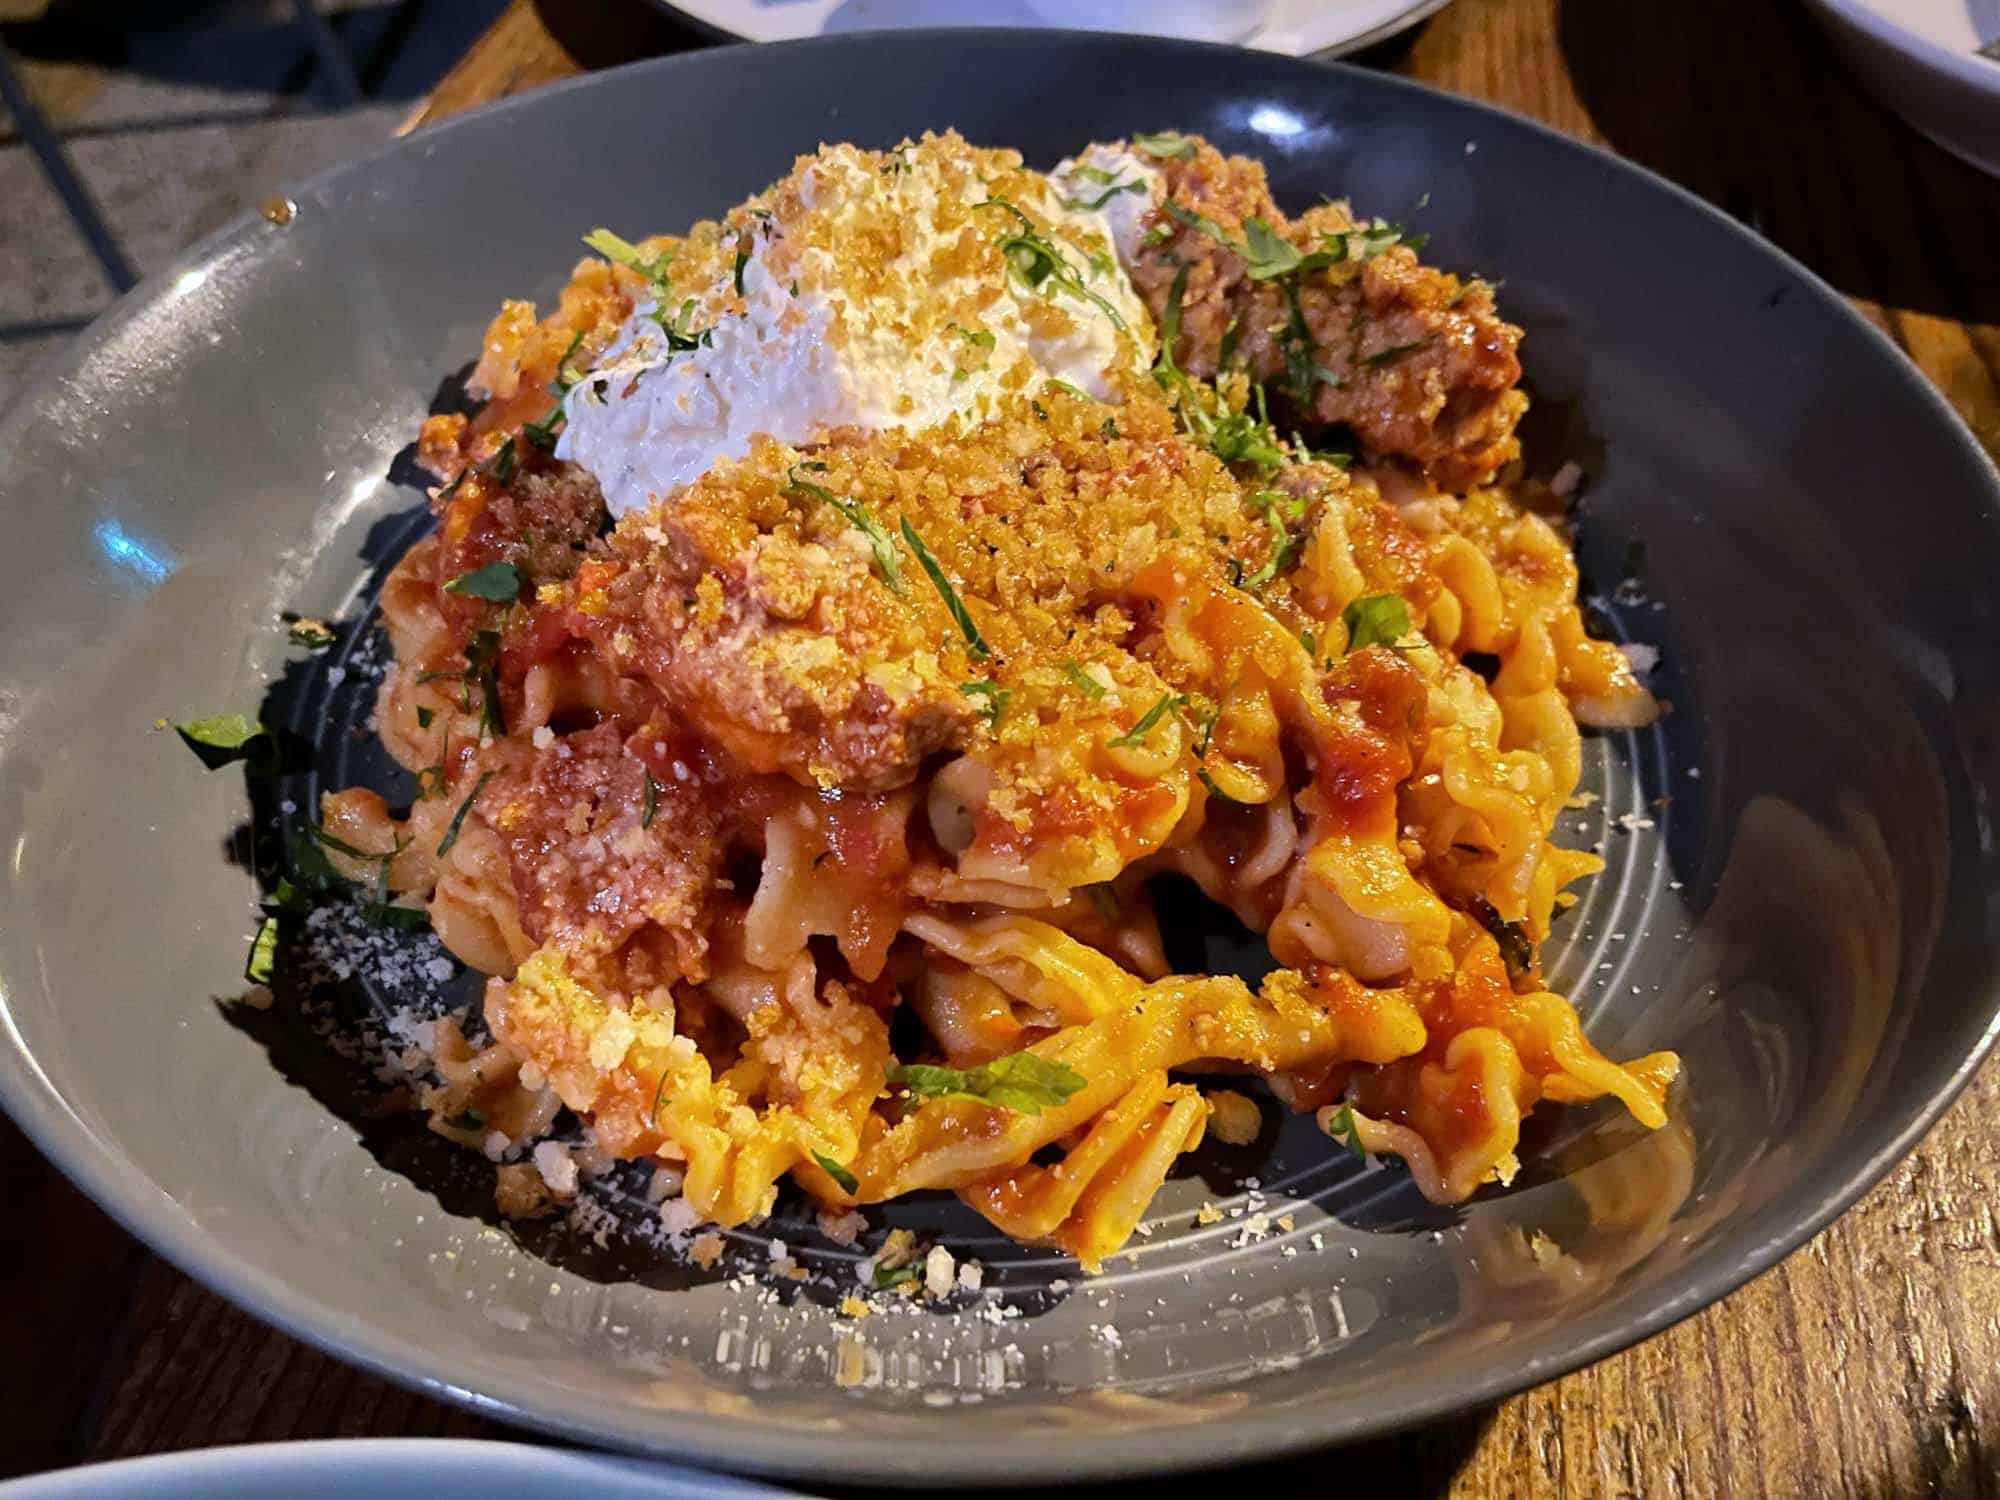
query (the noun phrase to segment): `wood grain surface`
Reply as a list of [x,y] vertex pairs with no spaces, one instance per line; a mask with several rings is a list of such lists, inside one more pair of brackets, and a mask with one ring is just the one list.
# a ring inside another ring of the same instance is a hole
[[[1917,1152],[1855,1209],[1784,1264],[1712,1309],[1620,1356],[1459,1420],[1412,1435],[1232,1476],[1325,1492],[1357,1488],[1382,1496],[2000,1497],[2000,1058],[1994,1059]],[[1849,77],[1806,13],[1785,0],[1458,0],[1413,35],[1383,45],[1359,61],[1499,104],[1616,151],[1691,188],[1810,266],[1859,305],[1942,389],[1990,453],[2000,454],[2000,184],[1964,167],[1880,109]],[[0,1474],[219,1443],[346,1435],[511,1434],[352,1370],[244,1316],[147,1253],[60,1179],[9,1125],[0,1124],[6,1227],[0,1254]],[[702,43],[700,37],[630,0],[517,0],[405,127],[586,69]]]

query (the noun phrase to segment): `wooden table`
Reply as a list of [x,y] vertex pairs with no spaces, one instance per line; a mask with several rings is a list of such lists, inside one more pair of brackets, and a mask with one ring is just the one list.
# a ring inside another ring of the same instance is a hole
[[[1774,1271],[1715,1307],[1623,1355],[1445,1426],[1244,1477],[1393,1496],[2000,1496],[2000,1058],[1995,1059],[1914,1156],[1840,1222]],[[1414,35],[1386,45],[1362,60],[1536,117],[1675,178],[1755,227],[1849,295],[1945,392],[1990,452],[2000,454],[2000,188],[1922,140],[1858,90],[1806,15],[1785,0],[1458,0]],[[505,1435],[504,1429],[369,1378],[255,1322],[153,1258],[60,1179],[10,1127],[0,1124],[8,1230],[0,1254],[0,1474],[202,1445],[341,1435]],[[408,127],[587,68],[700,43],[631,0],[517,0],[411,118]]]

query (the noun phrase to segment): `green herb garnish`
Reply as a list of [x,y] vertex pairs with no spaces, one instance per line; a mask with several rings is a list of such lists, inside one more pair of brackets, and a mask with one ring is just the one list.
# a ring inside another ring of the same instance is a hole
[[[1064,198],[1060,200],[1064,208],[1072,212],[1094,212],[1101,209],[1112,198],[1125,193],[1143,194],[1146,190],[1143,184],[1136,179],[1111,184],[1094,199]],[[1092,174],[1108,181],[1109,175],[1098,169],[1079,167],[1074,175]]]
[[641,824],[642,829],[650,828],[656,814],[658,786],[648,769],[643,772],[644,783]]
[[292,644],[314,650],[323,649],[332,645],[336,639],[335,632],[324,622],[315,618],[301,617],[290,622],[288,628],[288,638]]
[[1089,698],[1100,699],[1105,696],[1106,690],[1103,684],[1086,672],[1074,658],[1067,658],[1060,665],[1073,684]]
[[552,452],[557,442],[556,426],[565,419],[565,407],[559,399],[542,418],[524,423],[521,429],[521,436],[543,452]]
[[[1175,274],[1160,322],[1161,350],[1152,371],[1156,383],[1175,397],[1176,411],[1184,430],[1204,443],[1225,463],[1248,463],[1262,474],[1272,472],[1284,463],[1285,455],[1269,425],[1250,416],[1247,411],[1216,414],[1210,410],[1200,389],[1176,364],[1173,352],[1179,336],[1182,305],[1189,268],[1184,263]],[[1257,391],[1261,405],[1262,387]]]
[[943,600],[944,604],[965,641],[968,654],[975,659],[986,659],[992,654],[972,617],[934,554],[906,518],[901,518],[900,527],[903,537]]
[[468,695],[462,705],[469,709],[469,691],[476,686],[481,694],[481,729],[496,738],[505,734],[505,728],[497,681],[497,668],[501,639],[499,632],[494,630],[474,631],[464,651],[468,666],[461,679],[466,683]]
[[735,253],[733,269],[733,283],[735,294],[739,297],[745,297],[743,274],[748,258],[748,252],[739,247]]
[[969,697],[978,697],[984,700],[981,711],[987,721],[989,729],[996,729],[1011,697],[1011,690],[1000,686],[990,679],[962,683],[960,690]]
[[848,1168],[825,1154],[815,1150],[810,1153],[815,1163],[846,1193],[853,1194],[858,1191],[858,1179]]
[[419,728],[430,728],[435,715],[429,707],[419,705],[416,710],[416,718]]
[[1193,142],[1176,131],[1154,133],[1136,133],[1130,138],[1133,145],[1145,153],[1158,159],[1188,159],[1194,155],[1195,147]]
[[446,591],[491,602],[510,603],[517,599],[521,588],[520,574],[513,563],[501,561],[459,575],[443,585]]
[[905,1284],[917,1282],[919,1274],[914,1266],[906,1265],[891,1269],[878,1265],[871,1279],[871,1287],[875,1290],[889,1290]]
[[1368,1154],[1361,1140],[1357,1124],[1350,1104],[1343,1103],[1328,1119],[1324,1129],[1328,1137],[1344,1147],[1358,1159],[1365,1161]]
[[177,724],[173,727],[181,739],[210,771],[238,761],[264,761],[272,756],[275,746],[264,727],[240,713],[208,717]]
[[663,1099],[665,1089],[668,1079],[667,1073],[663,1070],[658,1081],[649,1111],[648,1119],[657,1124],[660,1109],[664,1102],[671,1102]]
[[481,775],[454,814],[435,852],[442,857],[455,845],[466,817],[479,794],[495,772],[489,770]]
[[269,985],[274,975],[279,926],[275,916],[265,916],[255,936],[245,964],[244,976],[250,983]]
[[1349,652],[1371,645],[1395,646],[1412,628],[1407,606],[1400,596],[1393,594],[1380,594],[1360,597],[1351,602],[1342,612],[1342,623],[1346,627]]
[[1524,922],[1503,919],[1489,901],[1479,897],[1470,904],[1469,911],[1486,931],[1494,937],[1510,978],[1518,978],[1532,971],[1535,962],[1534,943]]
[[892,538],[868,512],[862,502],[837,496],[824,487],[798,477],[801,470],[825,470],[824,463],[810,461],[794,465],[788,472],[787,493],[815,499],[833,508],[865,536],[869,543],[877,570],[892,592],[900,595],[903,591],[898,558]]
[[1023,1114],[1038,1115],[1043,1108],[1058,1106],[1086,1085],[1087,1079],[1066,1065],[1026,1051],[991,1060],[969,1070],[922,1064],[891,1064],[886,1082],[901,1086],[914,1096],[926,1098],[964,1097]]
[[583,237],[583,242],[608,260],[632,270],[656,283],[664,282],[666,269],[673,256],[673,252],[665,251],[652,258],[645,257],[635,245],[607,229],[599,227]]
[[1169,692],[1154,702],[1129,731],[1108,741],[1108,745],[1115,748],[1138,747],[1163,718],[1186,702],[1185,696]]
[[975,208],[998,208],[1013,216],[1020,226],[1015,232],[1002,235],[997,243],[1014,278],[1031,291],[1041,292],[1045,284],[1092,302],[1121,334],[1130,330],[1113,305],[1085,284],[1080,273],[1022,210],[1006,198],[990,197]]
[[1396,363],[1426,346],[1429,341],[1426,339],[1389,347],[1363,359],[1362,365],[1371,368],[1381,367]]
[[1288,522],[1303,515],[1310,503],[1307,499],[1292,500],[1277,491],[1262,490],[1251,498],[1263,511],[1271,533],[1271,546],[1265,562],[1252,574],[1244,579],[1241,586],[1254,592],[1273,579],[1293,563],[1302,544],[1300,539],[1291,533]]
[[1088,400],[1092,399],[1086,392],[1072,383],[1058,377],[1050,377],[1048,381],[1049,385],[1077,399]]

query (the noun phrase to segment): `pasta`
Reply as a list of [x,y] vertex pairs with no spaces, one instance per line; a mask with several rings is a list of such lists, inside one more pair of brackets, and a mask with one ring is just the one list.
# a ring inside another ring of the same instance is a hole
[[[1516,497],[1517,331],[1497,318],[1490,288],[1424,266],[1406,236],[1330,203],[1290,222],[1270,202],[1258,167],[1173,135],[1094,147],[1048,176],[947,135],[876,154],[829,146],[720,221],[634,245],[600,231],[548,317],[508,302],[489,330],[473,380],[485,408],[424,425],[438,529],[397,563],[380,601],[395,660],[377,705],[381,741],[420,783],[406,814],[363,789],[329,794],[320,813],[337,868],[424,909],[445,945],[489,978],[478,1026],[448,1033],[430,1106],[440,1125],[477,1110],[487,1151],[514,1162],[566,1107],[604,1158],[651,1158],[697,1218],[728,1226],[768,1215],[787,1180],[832,1214],[922,1189],[948,1189],[1002,1230],[1100,1264],[1209,1125],[1208,1076],[1254,1074],[1349,1145],[1402,1158],[1427,1196],[1449,1203],[1512,1176],[1522,1117],[1539,1104],[1615,1098],[1644,1126],[1663,1125],[1672,1054],[1615,1062],[1598,1053],[1535,960],[1568,887],[1599,862],[1549,840],[1581,771],[1580,726],[1638,726],[1658,710],[1620,651],[1586,633],[1567,541]],[[1266,939],[1279,967],[1253,989],[1232,976],[1171,973],[1149,883],[1179,874]],[[1255,1131],[1231,1092],[1231,1139]]]

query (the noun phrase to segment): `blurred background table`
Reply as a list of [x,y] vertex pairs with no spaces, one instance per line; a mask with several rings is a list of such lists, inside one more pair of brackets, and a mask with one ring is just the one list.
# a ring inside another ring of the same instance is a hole
[[[1231,1477],[1402,1496],[1945,1496],[2000,1500],[2000,1061],[1996,1057],[1914,1156],[1827,1233],[1735,1296],[1637,1348],[1486,1410],[1409,1435]],[[2000,187],[1923,140],[1861,93],[1803,10],[1780,0],[1458,0],[1419,29],[1355,60],[1511,109],[1624,155],[1690,188],[1806,263],[1845,294],[1937,383],[1990,453],[2000,456]],[[252,1320],[148,1254],[65,1183],[10,1126],[0,1121],[0,1160],[10,1224],[0,1252],[0,1474],[212,1444],[345,1435],[512,1435],[505,1429],[358,1373]],[[699,34],[632,0],[515,0],[399,125],[405,133],[467,107],[582,71],[706,43]]]

